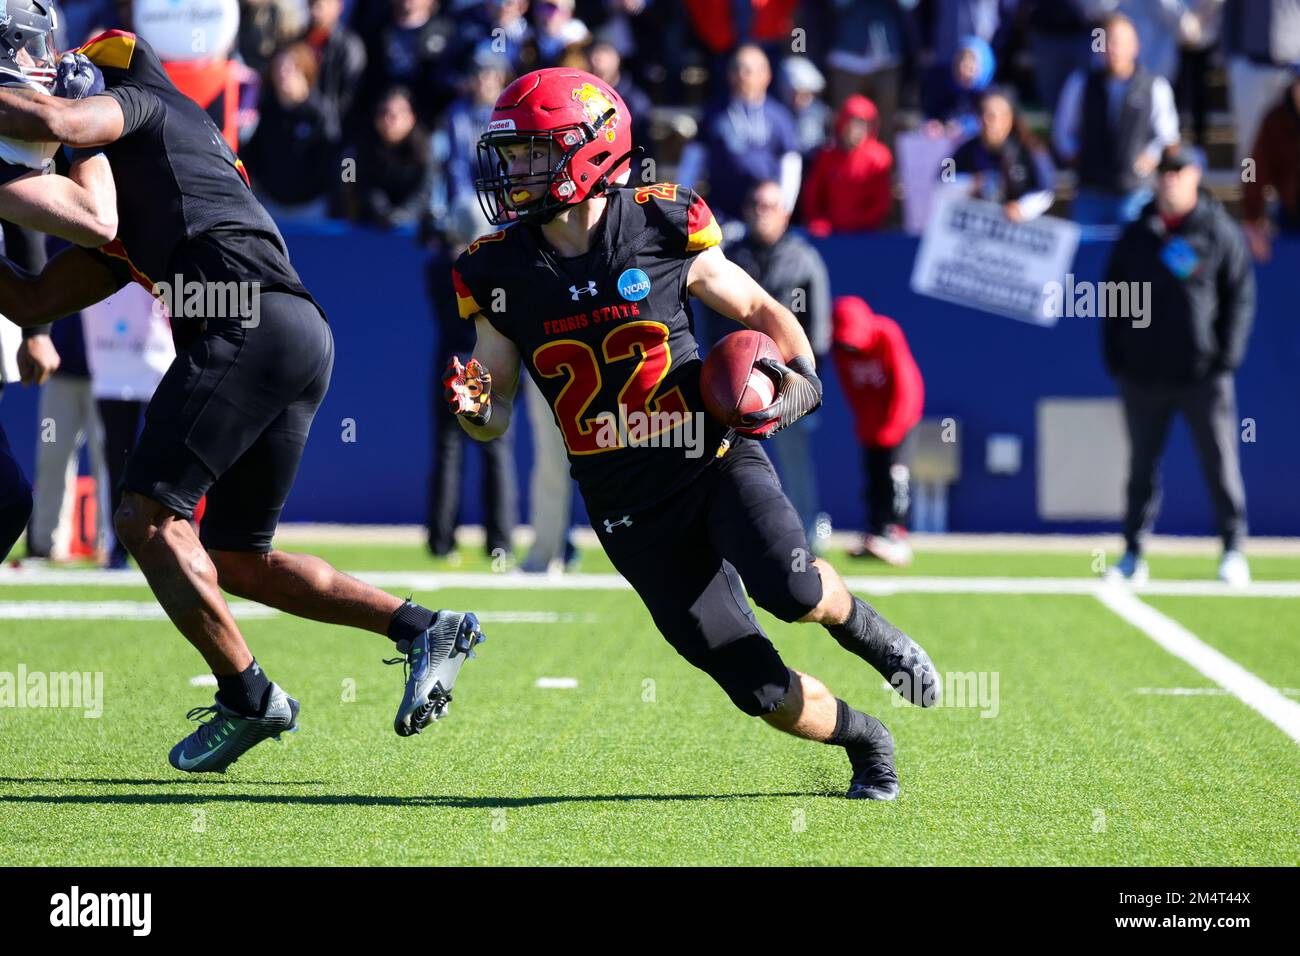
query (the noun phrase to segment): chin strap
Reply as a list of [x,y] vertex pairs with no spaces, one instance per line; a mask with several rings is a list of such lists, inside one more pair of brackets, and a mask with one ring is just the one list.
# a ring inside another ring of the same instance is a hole
[[617,169],[626,161],[637,155],[645,152],[644,147],[636,146],[624,154],[611,164],[608,169],[593,185],[587,197],[601,195],[613,189],[620,188],[621,184],[611,183],[609,179],[610,174]]

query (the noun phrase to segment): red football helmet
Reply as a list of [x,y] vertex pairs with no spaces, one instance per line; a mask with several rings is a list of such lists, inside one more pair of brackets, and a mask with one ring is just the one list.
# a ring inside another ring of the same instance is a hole
[[[569,68],[549,68],[528,73],[511,83],[499,98],[478,147],[479,172],[476,188],[485,214],[495,226],[519,220],[545,221],[561,208],[602,194],[626,167],[633,152],[630,115],[618,92],[590,73]],[[522,147],[528,170],[522,172],[518,155],[514,167],[502,151],[506,147]]]

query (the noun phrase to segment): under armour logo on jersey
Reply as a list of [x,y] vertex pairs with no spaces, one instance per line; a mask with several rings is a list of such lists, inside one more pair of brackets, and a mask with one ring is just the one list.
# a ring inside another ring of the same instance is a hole
[[611,522],[609,519],[604,519],[604,525],[607,533],[612,533],[615,528],[622,526],[631,526],[633,522],[630,515],[625,515],[621,520]]
[[597,289],[595,281],[589,279],[585,288],[579,287],[575,285],[571,285],[569,289],[572,301],[578,301],[581,295],[588,295],[593,297],[597,295]]

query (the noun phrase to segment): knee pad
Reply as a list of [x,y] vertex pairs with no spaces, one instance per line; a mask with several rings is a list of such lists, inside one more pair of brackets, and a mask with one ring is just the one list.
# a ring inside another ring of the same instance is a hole
[[716,681],[736,707],[747,715],[757,717],[772,713],[784,703],[790,687],[790,672],[769,640],[760,634],[754,634],[735,641],[708,654],[706,659],[697,664]]
[[793,570],[787,567],[758,581],[750,592],[753,599],[764,609],[783,622],[790,623],[800,621],[822,602],[823,586],[820,571],[809,558],[803,570]]

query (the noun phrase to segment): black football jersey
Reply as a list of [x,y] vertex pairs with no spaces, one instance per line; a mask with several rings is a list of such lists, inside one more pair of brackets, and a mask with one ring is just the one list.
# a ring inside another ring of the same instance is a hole
[[573,475],[593,516],[630,513],[658,502],[686,484],[712,461],[725,429],[704,411],[699,392],[700,361],[686,290],[688,268],[695,254],[720,242],[720,231],[704,201],[689,189],[669,183],[613,189],[587,255],[572,258],[557,256],[536,225],[518,224],[478,239],[460,256],[452,273],[462,317],[481,314],[518,348],[526,369],[547,399],[565,440]]
[[122,137],[103,148],[117,184],[119,235],[96,252],[123,281],[134,280],[149,289],[156,283],[174,283],[178,273],[185,282],[244,281],[310,298],[289,262],[284,242],[273,220],[252,193],[243,167],[206,111],[174,86],[159,58],[144,39],[127,31],[108,31],[79,48],[103,73],[107,95],[117,100],[125,117]]

